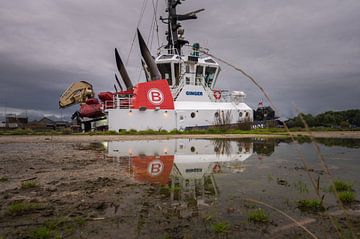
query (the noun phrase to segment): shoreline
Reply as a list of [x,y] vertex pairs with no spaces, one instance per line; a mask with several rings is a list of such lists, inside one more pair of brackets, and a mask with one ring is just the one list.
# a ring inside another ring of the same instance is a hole
[[[182,138],[187,139],[222,139],[220,138],[229,139],[252,138],[286,138],[291,136],[283,133],[279,134],[274,133],[272,134],[197,134],[165,135],[4,135],[0,136],[0,144],[9,143],[17,143],[24,142],[28,143],[49,142],[88,142],[109,141],[146,140],[159,140],[178,139]],[[360,131],[318,131],[314,132],[291,132],[294,137],[301,136],[309,137],[310,135],[315,138],[335,138],[360,139]]]

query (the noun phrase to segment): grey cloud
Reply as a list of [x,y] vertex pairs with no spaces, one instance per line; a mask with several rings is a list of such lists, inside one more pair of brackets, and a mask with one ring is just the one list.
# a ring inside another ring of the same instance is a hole
[[[204,7],[206,12],[199,13],[199,20],[183,22],[186,37],[192,42],[200,42],[203,46],[210,47],[212,53],[242,68],[255,77],[271,96],[274,102],[284,115],[290,116],[294,109],[293,102],[301,111],[315,113],[325,110],[355,108],[360,99],[360,90],[358,84],[360,80],[360,13],[360,2],[356,0],[283,1],[275,0],[228,0],[187,1],[179,7],[179,12],[185,12]],[[113,75],[116,70],[113,53],[114,46],[118,48],[122,57],[126,60],[131,46],[143,0],[120,0],[98,1],[90,0],[62,1],[34,0],[10,1],[0,0],[0,82],[1,106],[23,109],[32,109],[58,113],[57,105],[58,95],[72,82],[82,80],[90,81],[97,91],[111,90],[114,83]],[[217,87],[246,91],[249,103],[253,108],[264,97],[243,75],[224,65]],[[140,67],[138,46],[136,41],[128,65],[128,71],[134,81],[142,81],[143,74],[139,79]],[[148,0],[147,9],[140,27],[146,39],[149,34],[152,15],[152,3]],[[160,42],[165,43],[164,31],[166,27],[160,23]],[[159,15],[164,15],[165,1],[159,1]],[[154,53],[157,46],[157,41],[154,37],[152,48]]]

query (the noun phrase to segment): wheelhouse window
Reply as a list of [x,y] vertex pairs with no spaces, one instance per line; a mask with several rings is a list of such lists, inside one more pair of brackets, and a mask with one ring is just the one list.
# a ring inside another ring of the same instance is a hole
[[179,63],[175,63],[174,66],[175,82],[176,85],[179,85],[180,81],[180,70]]
[[174,56],[172,55],[163,55],[158,59],[165,60],[170,59]]
[[167,63],[163,64],[157,64],[159,70],[161,74],[162,78],[167,80],[169,85],[171,86],[172,84],[172,80],[171,67],[171,63]]
[[201,85],[201,83],[203,76],[203,71],[204,67],[199,65],[197,66],[196,67],[196,71],[195,84],[197,85]]
[[199,78],[203,76],[203,66],[198,65],[196,68],[196,77]]
[[215,78],[215,74],[217,69],[216,67],[206,67],[205,70],[205,82],[206,86],[210,87],[212,84]]

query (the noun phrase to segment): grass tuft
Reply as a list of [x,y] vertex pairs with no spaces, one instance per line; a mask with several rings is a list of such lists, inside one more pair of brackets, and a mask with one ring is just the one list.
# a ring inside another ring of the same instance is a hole
[[[339,180],[335,180],[334,182],[334,186],[330,186],[330,187],[329,191],[334,192],[336,190],[337,192],[352,191],[353,191],[352,183],[351,185],[350,183],[343,181]],[[335,185],[335,190],[334,188]]]
[[22,215],[33,211],[41,208],[41,205],[36,203],[22,202],[13,202],[9,207],[7,211],[7,215],[13,216]]
[[338,192],[339,199],[342,203],[349,204],[355,201],[355,195],[353,191],[341,191],[343,192]]
[[354,191],[353,186],[351,183],[339,180],[335,180],[333,185],[330,186],[328,191],[335,193],[335,190],[338,194],[339,199],[342,203],[346,204],[349,204],[354,202],[356,200]]
[[[9,179],[7,177],[3,176],[4,177],[0,177],[0,182],[7,182]],[[0,237],[0,239],[1,239],[1,238]]]
[[21,183],[21,189],[25,189],[36,188],[40,186],[34,181],[25,181]]
[[30,232],[30,238],[37,239],[59,238],[62,238],[61,235],[62,234],[72,235],[78,228],[83,226],[86,222],[85,218],[81,217],[70,218],[68,217],[58,217],[60,218],[52,219],[45,221],[43,226],[39,227],[34,230]]
[[220,234],[228,233],[230,229],[230,224],[226,222],[220,222],[212,224],[212,229],[215,233]]
[[313,199],[314,200],[302,200],[298,201],[298,208],[302,211],[310,211],[315,212],[320,211],[324,211],[325,209],[322,203],[322,201]]
[[267,223],[269,221],[269,217],[265,211],[261,208],[258,208],[258,209],[251,211],[248,215],[248,221],[256,223]]
[[57,238],[61,238],[61,237],[58,232],[55,231],[43,226],[42,226],[33,230],[30,234],[30,238],[33,239],[44,239]]

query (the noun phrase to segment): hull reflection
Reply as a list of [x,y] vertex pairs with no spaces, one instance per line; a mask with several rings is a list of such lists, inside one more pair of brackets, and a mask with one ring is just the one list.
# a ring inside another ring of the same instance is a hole
[[243,172],[245,169],[244,161],[250,157],[253,153],[253,143],[227,140],[203,140],[176,139],[172,140],[146,141],[114,141],[108,143],[108,156],[117,158],[119,161],[124,160],[128,160],[130,173],[136,181],[143,183],[149,183],[156,184],[154,193],[169,201],[171,208],[181,215],[182,214],[197,213],[199,206],[208,207],[212,205],[216,202],[219,191],[214,175],[224,173],[234,173]]
[[129,159],[129,167],[135,179],[141,182],[159,183],[164,185],[169,183],[173,177],[180,178],[187,180],[203,179],[205,176],[218,173],[241,172],[245,170],[243,162],[253,154],[253,142],[244,142],[217,140],[201,140],[175,139],[173,140],[145,141],[113,141],[108,143],[108,156],[112,157],[121,158],[125,157]]

